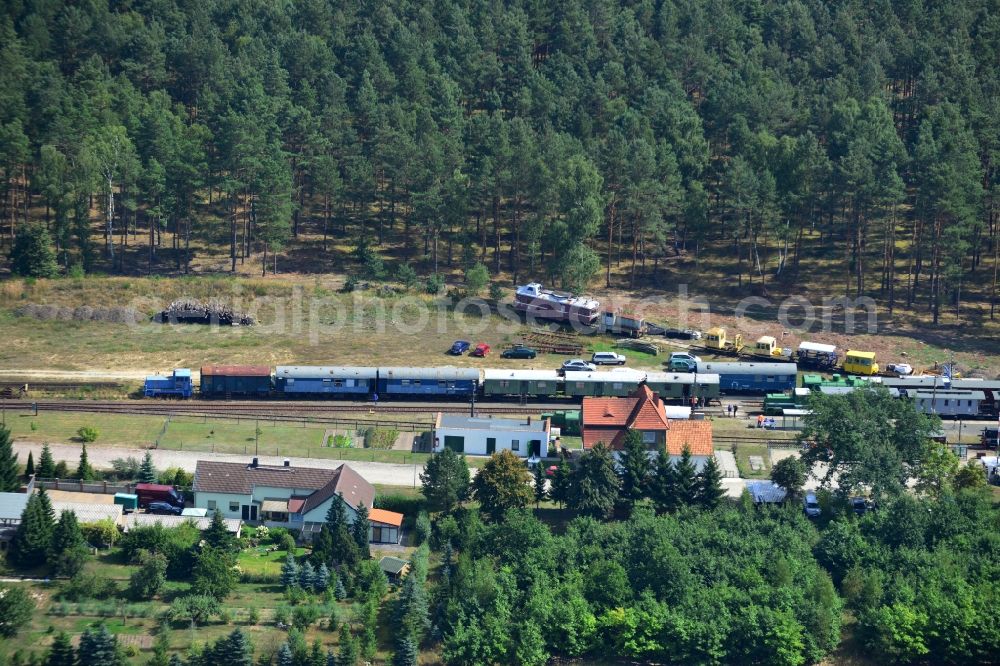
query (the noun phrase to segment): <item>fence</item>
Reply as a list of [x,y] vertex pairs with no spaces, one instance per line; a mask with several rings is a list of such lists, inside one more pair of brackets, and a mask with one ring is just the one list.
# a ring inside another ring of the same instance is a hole
[[86,481],[75,479],[54,479],[35,479],[35,485],[46,489],[85,493],[100,494],[133,493],[134,484],[90,480]]

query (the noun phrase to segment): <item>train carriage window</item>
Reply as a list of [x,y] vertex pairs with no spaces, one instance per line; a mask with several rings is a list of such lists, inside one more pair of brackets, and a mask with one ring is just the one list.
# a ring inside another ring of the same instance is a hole
[[421,380],[419,379],[416,379],[411,381],[414,386],[420,386],[421,384]]
[[945,399],[944,402],[944,406],[949,406],[950,401],[949,399]]
[[401,385],[404,386],[409,386],[410,384],[410,380],[406,379],[402,379],[404,380],[401,380]]
[[576,387],[577,389],[581,389],[584,388],[584,382],[576,382]]
[[295,379],[293,378],[289,378],[286,380],[286,384],[289,385],[293,385],[295,381]]
[[343,388],[344,386],[344,380],[340,379],[334,379],[333,382],[334,387],[339,388]]
[[613,384],[613,388],[616,389],[622,389],[623,385],[621,382],[614,382]]
[[323,378],[325,379],[322,379],[323,384],[329,384],[333,381],[332,380],[328,378]]
[[500,383],[500,387],[503,388],[508,388],[511,386],[511,382],[507,380],[501,380]]
[[538,381],[540,382],[537,382],[537,387],[540,389],[544,389],[547,387],[546,382],[542,381]]
[[759,375],[756,375],[753,381],[760,382],[764,381],[764,377]]

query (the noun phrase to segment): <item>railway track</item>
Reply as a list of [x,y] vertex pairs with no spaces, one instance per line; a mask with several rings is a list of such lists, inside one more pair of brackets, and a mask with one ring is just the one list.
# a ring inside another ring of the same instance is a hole
[[[340,414],[388,415],[399,414],[427,414],[429,419],[435,412],[466,413],[471,409],[468,403],[352,403],[335,402],[317,403],[301,403],[270,401],[262,402],[222,402],[199,401],[195,402],[169,401],[52,401],[0,400],[0,408],[15,411],[30,411],[79,412],[136,415],[240,417],[282,420],[306,420],[322,422],[325,415]],[[515,415],[571,408],[573,404],[553,405],[549,404],[520,406],[510,404],[476,403],[476,414]]]

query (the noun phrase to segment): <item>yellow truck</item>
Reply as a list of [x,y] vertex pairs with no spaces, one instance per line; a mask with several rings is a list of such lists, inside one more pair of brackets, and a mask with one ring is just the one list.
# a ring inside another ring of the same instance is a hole
[[721,355],[739,355],[744,348],[741,335],[737,334],[731,339],[727,339],[727,330],[723,327],[713,327],[708,330],[704,339],[703,348],[710,352]]
[[879,374],[879,366],[876,361],[874,352],[866,352],[862,351],[848,350],[846,353],[843,368],[844,372],[857,375],[872,376]]

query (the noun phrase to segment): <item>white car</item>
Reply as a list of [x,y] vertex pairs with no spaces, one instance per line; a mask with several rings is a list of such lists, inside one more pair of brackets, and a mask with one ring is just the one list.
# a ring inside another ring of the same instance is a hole
[[589,363],[582,359],[572,359],[564,362],[560,368],[563,372],[568,371],[596,371],[596,365]]
[[613,352],[595,352],[592,356],[591,363],[595,365],[624,365],[628,359],[624,355]]

